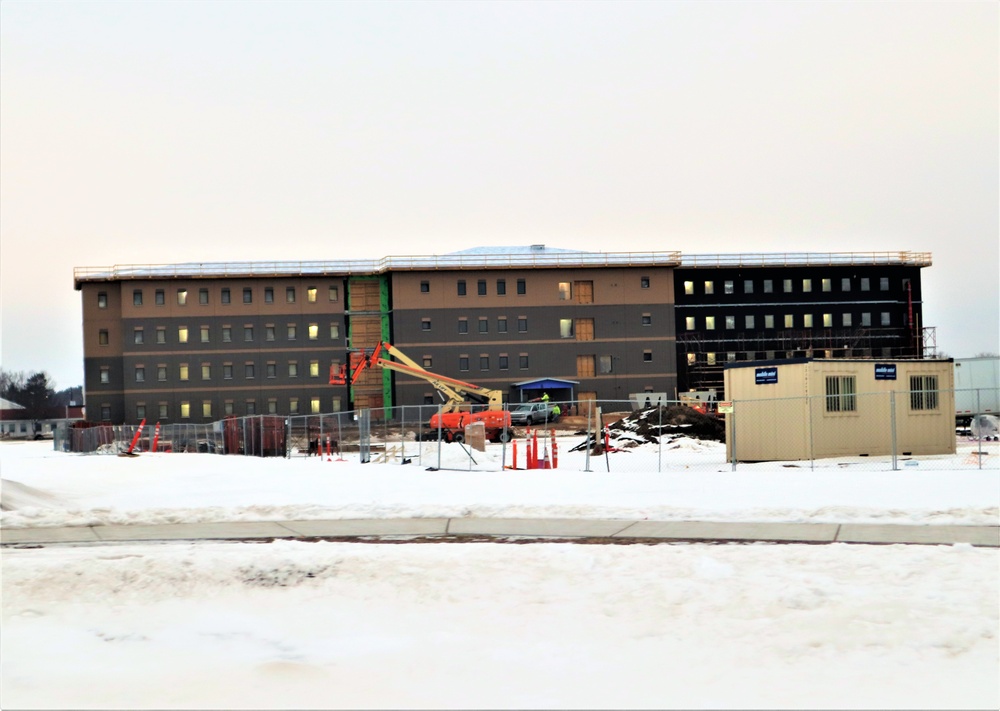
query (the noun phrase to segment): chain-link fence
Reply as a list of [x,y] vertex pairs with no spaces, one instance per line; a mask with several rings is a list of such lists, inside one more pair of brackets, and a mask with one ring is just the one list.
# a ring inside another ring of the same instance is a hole
[[940,469],[1000,468],[996,409],[997,389],[961,392],[962,403],[977,402],[964,419],[949,411],[953,394],[959,402],[959,391],[909,391],[877,393],[834,392],[819,396],[722,402],[620,400],[616,401],[577,400],[546,403],[525,416],[522,408],[514,407],[513,425],[483,428],[479,442],[467,441],[464,425],[475,418],[475,409],[454,420],[442,417],[439,406],[407,406],[312,415],[231,417],[216,423],[147,426],[136,441],[137,426],[58,427],[54,438],[57,451],[121,453],[136,439],[135,452],[193,452],[298,458],[313,456],[329,461],[416,465],[429,469],[488,470],[543,468],[615,472],[721,471],[749,467],[767,467],[893,470],[917,467]]

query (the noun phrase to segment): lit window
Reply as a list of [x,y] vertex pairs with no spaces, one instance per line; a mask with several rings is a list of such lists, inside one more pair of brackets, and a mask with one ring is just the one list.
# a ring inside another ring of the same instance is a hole
[[203,401],[202,406],[202,416],[207,418],[212,416],[212,406],[211,401]]
[[791,314],[784,314],[784,328],[794,328],[794,316]]
[[773,280],[769,279],[765,279],[763,282],[763,289],[764,293],[773,293]]
[[844,327],[848,327],[852,326],[852,315],[849,313],[843,313],[842,316],[842,324]]
[[310,399],[310,412],[313,414],[320,414],[320,397],[314,397]]
[[317,287],[308,287],[307,290],[307,301],[310,303],[315,303],[317,300]]
[[330,339],[339,339],[339,323],[330,323]]
[[311,360],[309,364],[309,377],[319,377],[319,360]]
[[706,330],[715,330],[715,316],[705,316],[705,326]]
[[291,397],[289,400],[289,410],[290,414],[297,414],[299,409],[299,399],[295,397]]
[[180,416],[182,419],[186,419],[190,417],[190,403],[187,401],[182,401],[180,405]]
[[290,378],[298,377],[298,365],[296,361],[291,361],[288,365],[288,374]]
[[754,315],[745,315],[745,328],[749,329],[753,329],[755,326],[755,319]]
[[293,324],[288,324],[287,329],[287,339],[291,341],[296,340],[297,336],[297,325]]
[[685,295],[694,295],[694,285],[693,281],[684,281],[684,291]]
[[774,315],[764,315],[764,329],[774,329]]
[[187,301],[187,295],[188,293],[186,289],[177,289],[177,304],[182,306],[186,305]]
[[733,315],[726,315],[725,318],[725,329],[735,329],[735,325],[736,317]]
[[704,283],[704,290],[706,295],[714,294],[714,282],[706,280]]
[[179,367],[179,381],[187,381],[189,378],[189,366],[186,364],[181,364]]
[[803,314],[803,326],[806,328],[813,328],[813,314]]
[[734,294],[734,282],[730,280],[726,280],[724,283],[724,294]]
[[709,365],[716,365],[716,353],[712,352],[706,352],[706,363]]
[[310,323],[308,326],[308,334],[309,340],[318,340],[318,323]]
[[822,278],[821,281],[821,288],[823,292],[828,292],[832,291],[832,280],[828,278]]
[[267,407],[267,412],[270,414],[277,414],[277,400],[272,398],[268,400]]
[[210,331],[208,326],[204,326],[200,328],[200,339],[202,343],[208,343],[210,339]]
[[828,313],[823,313],[823,327],[828,328],[832,327],[832,314]]
[[331,302],[337,302],[339,299],[339,286],[329,286],[328,291],[328,300]]
[[178,343],[188,343],[188,328],[185,326],[179,326],[178,329]]
[[692,352],[686,353],[687,365],[694,365],[696,362],[696,354]]
[[744,280],[744,293],[749,294],[753,293],[753,280]]
[[792,292],[793,288],[793,284],[792,279],[784,279],[783,282],[783,290],[786,294]]
[[560,329],[560,338],[570,338],[574,337],[574,324],[573,319],[560,319],[559,323]]
[[559,282],[558,284],[559,300],[571,300],[572,294],[571,282]]
[[812,283],[811,285],[812,280],[807,278],[802,280],[802,292],[811,292]]
[[686,330],[696,330],[696,318],[692,316],[687,316],[689,317],[685,317],[685,324]]
[[202,380],[211,380],[211,364],[202,364],[201,369],[201,376]]
[[841,285],[842,291],[847,292],[851,291],[851,282],[850,278],[846,277],[841,279]]

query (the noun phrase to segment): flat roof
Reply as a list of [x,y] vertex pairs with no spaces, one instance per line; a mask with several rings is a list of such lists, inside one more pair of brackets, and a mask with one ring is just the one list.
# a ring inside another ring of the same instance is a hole
[[926,362],[953,362],[953,358],[828,358],[806,357],[793,358],[728,362],[724,363],[724,370],[754,367],[763,367],[809,363],[814,362],[827,362],[840,364],[845,363],[903,363]]
[[682,255],[679,251],[595,252],[547,247],[543,245],[504,247],[476,247],[444,255],[389,256],[376,260],[249,261],[227,262],[188,262],[172,264],[142,264],[74,267],[74,285],[78,290],[82,282],[194,278],[245,277],[341,276],[380,274],[388,272],[478,269],[638,267],[716,268],[735,267],[800,266],[901,265],[930,266],[930,252],[868,252],[693,254]]

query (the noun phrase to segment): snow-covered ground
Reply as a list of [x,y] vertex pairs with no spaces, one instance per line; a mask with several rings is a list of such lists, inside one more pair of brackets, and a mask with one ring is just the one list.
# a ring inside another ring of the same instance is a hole
[[[967,546],[731,545],[432,544],[276,543],[132,544],[3,549],[3,627],[0,633],[0,708],[831,708],[997,708],[1000,704],[1000,551]],[[997,524],[1000,501],[1000,471],[966,466],[967,451],[948,459],[928,458],[895,472],[857,469],[834,461],[802,466],[759,465],[732,472],[700,444],[664,472],[631,472],[580,471],[582,460],[563,453],[556,471],[426,471],[424,466],[190,455],[143,455],[135,459],[55,453],[44,443],[0,444],[4,527],[391,516],[514,516]],[[462,467],[449,453],[443,465]]]

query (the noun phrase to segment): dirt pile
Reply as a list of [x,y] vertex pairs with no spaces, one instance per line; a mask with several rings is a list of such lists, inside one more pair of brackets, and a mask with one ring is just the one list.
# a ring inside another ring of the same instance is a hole
[[[648,443],[658,443],[662,437],[664,444],[683,437],[707,441],[725,442],[725,424],[722,418],[703,414],[682,404],[664,407],[655,407],[630,413],[607,426],[610,446],[620,449],[625,449]],[[588,446],[585,442],[573,450]],[[600,445],[595,449],[602,449]]]

